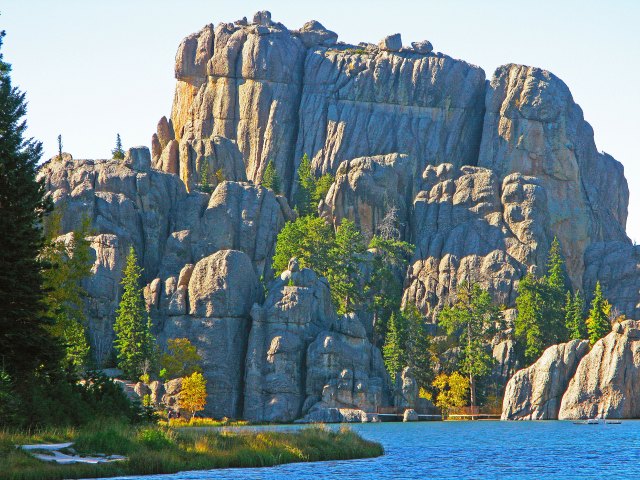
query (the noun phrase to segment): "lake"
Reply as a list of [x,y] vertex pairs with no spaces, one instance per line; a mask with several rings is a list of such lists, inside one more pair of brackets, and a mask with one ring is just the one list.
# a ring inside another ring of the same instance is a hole
[[355,424],[350,427],[366,438],[380,442],[384,445],[385,455],[375,459],[294,464],[258,469],[231,469],[128,478],[143,478],[147,480],[246,479],[316,479],[323,478],[366,479],[398,479],[431,478],[463,479],[490,478],[510,479],[531,478],[558,479],[567,478],[638,478],[640,474],[640,421],[623,421],[621,425],[575,425],[570,422],[553,421],[543,422],[505,422],[493,421],[459,422],[389,423]]

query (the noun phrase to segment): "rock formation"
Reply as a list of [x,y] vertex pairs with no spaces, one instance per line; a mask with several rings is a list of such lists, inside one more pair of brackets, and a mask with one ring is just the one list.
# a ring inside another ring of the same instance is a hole
[[502,415],[502,420],[540,420],[557,419],[561,399],[582,358],[586,355],[589,349],[588,340],[574,340],[567,343],[549,347],[533,365],[517,372],[508,382],[505,391]]
[[548,348],[539,360],[531,366],[516,373],[506,386],[503,406],[502,419],[509,420],[580,419],[599,418],[640,418],[640,321],[626,320],[613,325],[613,331],[595,343],[589,352],[587,340],[577,340]]
[[[401,238],[416,246],[406,274],[403,302],[414,302],[430,322],[436,322],[438,311],[454,297],[458,283],[469,278],[487,287],[499,302],[513,308],[518,281],[532,266],[543,266],[552,238],[559,237],[573,288],[590,293],[598,280],[615,307],[629,316],[640,315],[640,254],[625,235],[628,193],[622,166],[611,157],[596,150],[591,129],[564,83],[548,71],[517,65],[501,66],[488,84],[483,69],[439,53],[427,39],[405,47],[399,34],[390,35],[377,44],[347,45],[316,20],[290,31],[264,10],[248,20],[209,25],[182,40],[175,61],[176,88],[171,114],[159,120],[149,149],[132,147],[122,161],[53,159],[41,166],[40,175],[62,215],[63,234],[76,228],[84,214],[92,220],[93,275],[86,282],[90,338],[98,362],[110,357],[121,270],[129,246],[135,247],[144,269],[145,297],[159,340],[186,336],[198,347],[211,388],[208,413],[260,420],[289,421],[299,418],[358,418],[396,400],[408,407],[410,403],[393,394],[378,351],[371,343],[372,321],[367,315],[339,317],[332,306],[325,279],[294,265],[275,280],[271,265],[277,234],[286,222],[296,217],[289,203],[296,189],[296,170],[304,153],[309,155],[314,173],[334,173],[335,180],[318,212],[335,226],[345,218],[353,220],[368,239],[378,231],[381,222],[393,208]],[[500,364],[493,375],[504,381],[515,368],[512,340],[507,333],[492,345]],[[269,160],[281,176],[284,195],[278,195],[259,185]],[[548,411],[550,406],[521,407]]]

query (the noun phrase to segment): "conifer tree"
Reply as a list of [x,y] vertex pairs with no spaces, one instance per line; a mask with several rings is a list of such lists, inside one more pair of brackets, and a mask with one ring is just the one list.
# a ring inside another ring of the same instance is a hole
[[545,342],[546,346],[562,342],[567,339],[567,332],[565,326],[565,316],[564,307],[565,293],[567,289],[564,262],[562,257],[559,240],[555,236],[548,255],[547,269],[547,273],[545,277],[544,308],[545,312],[543,317],[544,323],[543,329],[545,334]]
[[300,216],[312,215],[317,213],[317,205],[314,205],[314,197],[316,186],[316,180],[311,170],[311,163],[306,153],[305,153],[298,168],[297,175],[297,182],[294,202],[295,208]]
[[426,332],[424,318],[414,303],[409,303],[403,309],[401,313],[406,331],[405,349],[406,365],[412,369],[413,376],[420,387],[427,388],[432,384],[433,378],[433,372],[431,354],[431,337]]
[[597,282],[595,288],[594,297],[591,304],[591,308],[587,322],[587,326],[590,343],[592,346],[601,338],[608,334],[611,330],[611,326],[607,314],[607,302],[604,298],[601,287],[600,282]]
[[329,251],[329,266],[326,273],[327,279],[331,288],[332,297],[339,313],[348,313],[354,311],[354,305],[361,303],[363,296],[363,286],[360,281],[360,268],[365,260],[364,255],[366,248],[363,237],[351,220],[343,219],[341,223],[336,230],[334,244]]
[[292,222],[287,222],[278,235],[272,267],[276,276],[287,269],[289,260],[294,257],[298,259],[301,268],[310,268],[320,275],[326,276],[329,266],[329,251],[333,247],[335,238],[333,228],[322,218],[308,216],[298,218]]
[[567,292],[566,297],[565,316],[566,320],[566,327],[570,339],[583,339],[587,337],[586,324],[583,314],[584,310],[584,301],[581,292],[577,291],[573,297],[572,297],[570,292]]
[[209,165],[207,161],[203,162],[200,172],[200,190],[206,193],[210,193],[214,190],[211,185],[211,180],[209,170]]
[[151,320],[147,312],[140,283],[142,271],[138,264],[134,248],[131,247],[127,259],[122,278],[123,294],[117,310],[117,316],[114,326],[116,337],[114,343],[117,353],[118,365],[131,379],[137,379],[143,371],[145,362],[154,362],[156,354],[156,348],[155,339],[151,332]]
[[261,184],[265,187],[270,189],[276,194],[282,193],[281,188],[281,180],[279,175],[272,161],[269,161],[263,175]]
[[[12,85],[10,74],[11,66],[4,61],[0,52],[0,366],[10,378],[7,382],[19,389],[31,383],[37,371],[41,373],[56,370],[62,355],[60,346],[47,327],[54,322],[45,312],[43,284],[43,263],[38,259],[44,240],[41,226],[44,214],[50,210],[51,202],[47,199],[43,182],[36,180],[37,165],[42,153],[42,145],[32,139],[25,139],[26,123],[24,119],[26,112],[25,95]],[[0,50],[5,33],[0,32]]]
[[84,311],[84,300],[86,293],[81,282],[90,275],[93,262],[89,242],[85,239],[90,233],[90,219],[86,216],[82,219],[80,227],[73,232],[70,240],[59,239],[61,215],[60,211],[55,211],[46,219],[45,228],[48,238],[41,256],[49,265],[44,274],[44,285],[47,292],[45,302],[48,313],[55,320],[49,330],[58,338],[65,349],[64,367],[70,370],[79,371],[89,361],[89,345],[86,329],[86,317]]
[[119,133],[118,132],[116,139],[116,145],[114,149],[112,151],[113,159],[124,159],[124,151],[122,147],[122,143],[121,138]]
[[486,345],[493,337],[496,327],[501,321],[499,310],[493,303],[490,295],[477,284],[467,282],[460,286],[455,303],[452,307],[445,307],[438,316],[439,324],[451,335],[458,332],[462,351],[462,371],[469,377],[471,407],[476,406],[476,379],[489,374],[493,358],[487,352]]
[[404,347],[405,329],[403,323],[403,317],[393,312],[388,321],[388,328],[384,345],[382,350],[386,369],[394,383],[396,375],[403,369],[406,364],[406,360],[404,352]]
[[62,136],[60,133],[57,138],[58,146],[58,160],[62,160],[63,159],[62,150],[62,145],[63,147],[62,140]]

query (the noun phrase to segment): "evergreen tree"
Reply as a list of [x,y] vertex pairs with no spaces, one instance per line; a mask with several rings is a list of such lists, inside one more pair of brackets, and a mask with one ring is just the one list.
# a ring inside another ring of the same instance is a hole
[[584,300],[580,291],[577,291],[573,297],[571,295],[568,291],[566,295],[565,318],[566,327],[570,339],[583,339],[587,337],[586,324],[584,317]]
[[311,163],[306,153],[305,153],[298,168],[297,175],[297,180],[296,191],[294,200],[295,208],[300,216],[314,215],[317,214],[317,204],[314,204],[314,199],[316,187],[316,180],[311,170]]
[[48,239],[41,255],[50,267],[44,271],[44,285],[47,292],[45,302],[48,313],[54,320],[54,324],[49,328],[65,348],[65,358],[64,365],[67,369],[78,371],[89,361],[89,346],[86,329],[86,317],[84,311],[84,300],[86,292],[82,285],[83,280],[90,275],[93,263],[91,255],[90,244],[86,239],[90,232],[90,221],[88,217],[83,217],[80,227],[73,232],[70,240],[57,238],[61,232],[60,225],[61,215],[59,211],[54,211],[47,219],[45,226]]
[[608,334],[611,330],[611,325],[607,315],[607,302],[604,298],[601,287],[600,282],[597,282],[591,306],[591,308],[587,322],[587,326],[590,343],[592,345],[601,338]]
[[396,375],[399,374],[406,364],[406,359],[404,349],[405,330],[403,322],[404,317],[393,312],[388,321],[388,328],[384,345],[382,350],[385,366],[393,382],[395,382]]
[[[33,381],[36,373],[41,374],[58,369],[62,353],[60,346],[48,329],[53,320],[46,314],[43,285],[43,264],[38,257],[44,242],[43,233],[41,228],[43,216],[52,206],[46,197],[44,183],[36,180],[37,165],[42,153],[42,145],[32,139],[25,139],[26,123],[24,119],[26,112],[25,95],[12,85],[10,75],[11,66],[4,61],[0,52],[0,233],[0,317],[0,364],[13,388],[21,390]],[[5,33],[0,32],[0,49]]]
[[406,329],[406,338],[405,349],[406,365],[412,369],[413,375],[419,386],[423,388],[429,388],[433,380],[433,373],[431,353],[431,338],[426,331],[424,319],[415,304],[409,303],[402,311],[403,323]]
[[364,293],[371,298],[371,308],[374,316],[373,321],[375,329],[380,338],[384,338],[386,330],[384,319],[389,318],[392,312],[399,310],[402,298],[404,274],[408,263],[409,257],[413,251],[413,245],[393,238],[385,238],[375,235],[369,244],[369,250],[372,254],[372,265],[370,278]]
[[476,380],[486,375],[491,371],[492,357],[488,354],[486,346],[495,333],[497,325],[501,323],[499,309],[493,305],[491,297],[487,291],[482,289],[479,285],[467,282],[459,287],[456,301],[452,307],[445,307],[440,313],[438,319],[440,324],[446,331],[450,335],[458,332],[462,350],[462,372],[468,375],[469,380],[471,407],[476,406]]
[[276,194],[282,193],[281,188],[281,180],[276,168],[272,161],[269,161],[263,175],[261,184],[265,187],[270,189]]
[[354,306],[360,304],[363,298],[363,286],[360,281],[361,266],[366,260],[364,256],[366,249],[363,237],[351,220],[343,219],[341,223],[336,230],[334,244],[329,251],[329,266],[326,272],[326,276],[330,286],[333,300],[340,314],[348,313],[354,311]]
[[114,149],[112,151],[113,159],[124,159],[124,151],[122,147],[122,143],[121,138],[119,133],[118,132],[116,139],[116,145]]
[[298,218],[292,222],[287,222],[278,235],[272,267],[276,276],[287,269],[290,258],[297,257],[301,268],[311,268],[318,274],[326,276],[329,266],[329,252],[334,244],[334,230],[323,218],[308,216]]
[[314,194],[312,198],[314,206],[317,210],[317,206],[320,200],[324,200],[330,188],[334,181],[334,176],[329,173],[325,173],[317,179],[315,187]]
[[544,295],[544,282],[540,279],[536,278],[534,274],[528,274],[519,282],[518,289],[518,295],[516,299],[516,304],[517,314],[515,324],[515,335],[518,342],[524,349],[523,354],[526,364],[531,364],[539,357],[545,346],[545,342],[543,330],[544,303],[543,299]]
[[116,337],[114,344],[117,351],[118,365],[131,379],[137,379],[143,371],[145,361],[154,361],[156,352],[155,339],[151,332],[151,320],[147,312],[140,284],[142,269],[138,266],[136,254],[133,247],[131,247],[127,259],[122,278],[123,294],[118,307],[116,320],[114,326]]
[[545,344],[550,345],[560,343],[567,339],[567,332],[565,326],[565,314],[564,309],[565,293],[567,289],[564,262],[560,249],[560,243],[555,236],[548,255],[547,269],[547,273],[545,277],[544,310],[545,310],[544,317],[545,323],[544,327],[545,335]]
[[211,180],[209,170],[209,166],[208,161],[205,160],[202,165],[200,172],[200,191],[207,193],[212,193],[213,189],[211,185]]
[[58,160],[62,160],[63,159],[62,150],[62,137],[60,133],[57,138],[58,144],[58,149],[59,153],[58,156]]

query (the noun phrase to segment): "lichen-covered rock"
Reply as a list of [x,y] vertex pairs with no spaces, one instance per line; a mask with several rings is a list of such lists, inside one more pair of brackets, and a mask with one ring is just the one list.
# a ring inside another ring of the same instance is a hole
[[582,358],[589,352],[588,340],[574,340],[566,343],[549,347],[535,363],[529,367],[519,371],[510,379],[506,387],[503,401],[502,420],[545,420],[558,419],[558,413],[563,395]]
[[627,320],[613,325],[612,332],[595,343],[589,353],[583,357],[565,391],[560,406],[558,419],[615,418],[640,418],[640,321]]

